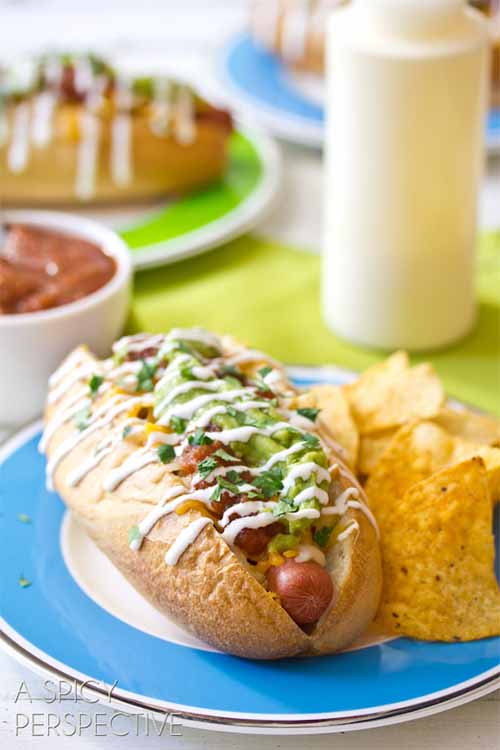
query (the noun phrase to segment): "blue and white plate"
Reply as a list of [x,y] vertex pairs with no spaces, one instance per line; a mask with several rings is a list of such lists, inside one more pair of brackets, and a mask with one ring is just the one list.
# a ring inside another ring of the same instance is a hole
[[[456,706],[492,691],[500,685],[500,638],[453,644],[418,642],[402,638],[387,639],[370,633],[348,651],[332,656],[263,662],[249,661],[216,652],[158,613],[134,591],[73,520],[56,494],[47,492],[44,485],[44,459],[37,451],[40,427],[39,423],[24,430],[4,447],[0,455],[0,496],[2,503],[2,542],[0,546],[2,643],[15,657],[52,678],[91,682],[85,693],[108,703],[107,689],[116,682],[111,703],[131,712],[171,712],[183,723],[208,729],[254,733],[309,734],[351,730],[404,721]],[[291,368],[290,373],[297,385],[347,381],[349,373],[331,368]]]
[[[285,140],[307,146],[322,147],[324,116],[321,86],[318,77],[294,73],[275,56],[256,44],[249,34],[242,34],[231,40],[223,51],[219,69],[221,78],[232,96],[235,105],[248,115],[252,115],[272,132]],[[487,124],[486,143],[489,152],[500,152],[500,109],[490,111]]]

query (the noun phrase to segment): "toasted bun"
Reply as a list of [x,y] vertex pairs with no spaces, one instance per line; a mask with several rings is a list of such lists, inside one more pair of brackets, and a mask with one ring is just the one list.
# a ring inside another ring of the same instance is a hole
[[[109,114],[100,116],[100,132],[94,190],[84,203],[107,203],[145,200],[168,194],[182,193],[220,178],[226,168],[230,133],[229,118],[202,116],[196,119],[194,140],[183,145],[171,135],[159,136],[152,133],[148,117],[144,112],[132,114],[130,154],[131,174],[130,181],[123,185],[116,185],[111,176],[111,118]],[[45,205],[81,202],[75,191],[77,170],[78,148],[81,142],[80,119],[83,109],[82,104],[61,104],[56,107],[53,125],[53,135],[48,144],[42,147],[31,145],[26,166],[22,171],[14,173],[7,166],[9,144],[0,147],[0,203],[7,205]],[[12,119],[12,111],[7,115]]]
[[[180,531],[200,515],[194,509],[181,516],[174,513],[163,517],[146,537],[138,555],[129,548],[127,534],[130,527],[139,523],[176,479],[161,463],[150,464],[127,478],[110,494],[103,489],[103,477],[134,450],[128,441],[123,441],[75,488],[68,485],[68,474],[83,462],[106,435],[105,428],[90,435],[60,462],[54,473],[54,485],[68,507],[100,548],[137,590],[161,612],[188,628],[201,639],[223,651],[247,658],[270,659],[299,655],[331,653],[345,647],[364,631],[373,618],[378,604],[381,586],[381,564],[376,532],[363,513],[351,508],[344,517],[358,521],[359,533],[350,535],[332,547],[327,562],[336,592],[331,608],[323,615],[310,634],[306,634],[250,572],[246,561],[235,554],[212,525],[207,525],[174,566],[165,566],[164,555]],[[74,432],[74,425],[66,423],[58,428],[49,442],[47,453],[49,459],[65,439]],[[47,407],[47,419],[73,398],[81,383],[73,386],[56,406]],[[92,361],[92,355],[85,353],[85,357]],[[343,469],[345,477],[352,477]]]

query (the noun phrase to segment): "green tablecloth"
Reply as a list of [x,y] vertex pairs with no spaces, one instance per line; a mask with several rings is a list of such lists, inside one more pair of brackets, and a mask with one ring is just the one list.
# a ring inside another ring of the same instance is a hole
[[[219,332],[229,332],[249,345],[263,350],[287,363],[312,365],[335,364],[358,370],[362,370],[386,354],[353,346],[333,335],[326,327],[321,318],[319,256],[287,247],[268,239],[245,236],[207,254],[172,265],[137,273],[129,331],[162,331],[174,326],[201,325]],[[478,286],[480,301],[479,319],[475,331],[461,343],[442,351],[413,357],[414,361],[430,358],[442,377],[450,394],[500,415],[500,233],[482,235],[479,245]]]

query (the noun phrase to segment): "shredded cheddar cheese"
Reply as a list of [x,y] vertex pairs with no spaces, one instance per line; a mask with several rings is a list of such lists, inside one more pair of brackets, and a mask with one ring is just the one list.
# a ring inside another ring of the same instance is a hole
[[203,515],[211,518],[212,516],[204,504],[196,500],[188,500],[184,503],[183,503],[176,508],[175,511],[177,515],[183,515],[191,510],[197,510]]

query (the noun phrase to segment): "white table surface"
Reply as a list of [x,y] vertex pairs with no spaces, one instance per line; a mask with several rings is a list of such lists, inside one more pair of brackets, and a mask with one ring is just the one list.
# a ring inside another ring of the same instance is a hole
[[[139,3],[130,0],[0,0],[0,56],[50,45],[60,47],[62,35],[66,49],[74,46],[98,48],[133,63],[154,64],[161,58],[220,96],[212,75],[210,62],[221,42],[244,24],[247,3],[242,0],[143,0]],[[47,736],[46,726],[34,737],[28,729],[15,736],[16,713],[48,712],[62,716],[65,712],[94,714],[103,711],[109,715],[111,709],[70,702],[48,706],[42,702],[13,701],[24,679],[32,696],[42,695],[42,679],[0,651],[0,747],[19,750],[35,747],[48,750],[62,745],[81,750],[133,747],[137,750],[155,750],[160,747],[175,750],[249,750],[257,745],[263,750],[287,750],[335,748],[339,750],[438,750],[492,750],[500,746],[500,690],[480,700],[426,719],[372,730],[313,737],[257,737],[226,734],[183,728],[180,736],[147,736],[145,725],[137,733],[131,724],[128,736],[118,737],[108,731],[107,736],[97,736],[95,726],[83,731],[81,736]],[[321,154],[290,146],[283,146],[284,174],[282,195],[273,212],[262,224],[260,232],[314,251],[319,249],[321,221]],[[480,198],[479,219],[482,228],[500,228],[500,157],[488,162]]]

